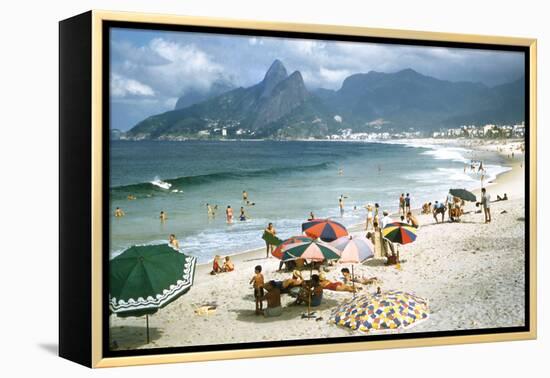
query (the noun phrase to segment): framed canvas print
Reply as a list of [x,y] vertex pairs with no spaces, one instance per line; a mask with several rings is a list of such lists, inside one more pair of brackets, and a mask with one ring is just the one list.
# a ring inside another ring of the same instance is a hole
[[292,24],[93,11],[60,22],[60,356],[91,367],[99,367],[526,339],[536,338],[536,41],[532,39],[449,34],[322,25]]

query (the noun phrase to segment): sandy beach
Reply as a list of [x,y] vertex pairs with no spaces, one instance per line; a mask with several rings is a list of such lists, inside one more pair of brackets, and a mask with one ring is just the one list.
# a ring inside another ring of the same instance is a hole
[[[436,223],[431,215],[421,215],[416,211],[421,225],[416,242],[400,247],[401,264],[387,267],[384,260],[371,259],[355,266],[356,275],[379,278],[378,284],[362,287],[362,292],[375,292],[378,285],[382,291],[395,289],[413,293],[430,300],[430,318],[405,332],[420,332],[520,326],[524,324],[525,211],[524,174],[523,157],[516,142],[502,144],[498,142],[467,146],[489,154],[500,154],[511,169],[500,175],[486,186],[493,200],[507,192],[509,200],[492,203],[492,222],[485,225],[483,216],[473,203],[467,203],[461,223]],[[149,348],[336,337],[362,335],[327,323],[332,308],[352,296],[349,292],[324,291],[322,305],[314,310],[320,321],[301,319],[307,307],[290,305],[295,300],[286,294],[282,296],[283,315],[269,318],[254,315],[253,290],[248,283],[254,272],[254,266],[261,265],[266,280],[282,280],[289,277],[290,273],[277,272],[279,260],[273,257],[266,258],[265,248],[232,256],[236,267],[234,272],[210,275],[211,264],[200,265],[196,272],[194,285],[188,293],[150,317],[151,343],[145,345],[145,318],[110,318],[112,340],[119,349]],[[340,279],[340,269],[351,265],[336,263],[326,274],[330,280]],[[205,315],[196,314],[196,308],[205,304],[215,304],[217,310]],[[350,229],[352,235],[363,235],[362,226]],[[309,271],[304,271],[304,276],[309,278]],[[514,150],[514,157],[508,156]],[[452,143],[470,143],[465,141]]]

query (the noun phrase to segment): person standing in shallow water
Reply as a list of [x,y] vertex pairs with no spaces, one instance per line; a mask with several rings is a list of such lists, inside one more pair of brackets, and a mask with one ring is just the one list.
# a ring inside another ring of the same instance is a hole
[[234,223],[233,222],[233,210],[230,205],[228,205],[226,211],[226,220],[228,224]]
[[483,208],[485,219],[485,223],[489,223],[491,222],[490,203],[490,194],[487,193],[485,188],[482,188],[481,192],[482,192],[481,200],[481,204]]
[[399,198],[399,214],[405,214],[405,198],[404,193],[401,193],[401,196]]
[[248,193],[244,190],[243,189],[242,196],[243,203],[247,203],[248,199]]
[[405,199],[405,210],[403,215],[411,211],[411,199],[409,193],[407,193]]

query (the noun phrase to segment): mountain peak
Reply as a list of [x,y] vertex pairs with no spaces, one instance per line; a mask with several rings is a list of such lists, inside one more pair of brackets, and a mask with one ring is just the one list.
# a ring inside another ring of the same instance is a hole
[[275,86],[288,77],[288,74],[286,68],[280,60],[276,59],[272,64],[266,73],[262,82],[261,83],[262,87],[262,91],[260,95],[260,98],[266,97],[270,95]]

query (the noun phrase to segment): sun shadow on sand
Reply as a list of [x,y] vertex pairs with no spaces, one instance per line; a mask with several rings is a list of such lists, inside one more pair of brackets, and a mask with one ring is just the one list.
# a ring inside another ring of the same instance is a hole
[[384,266],[386,265],[386,259],[367,259],[362,265],[373,267]]
[[[123,326],[111,327],[110,332],[111,344],[115,344],[115,349],[133,349],[147,345],[147,339],[145,323],[143,327],[129,326]],[[160,329],[153,327],[149,327],[149,334],[151,342],[158,340],[162,336],[162,332]]]
[[[254,309],[234,309],[229,311],[237,314],[236,320],[240,321],[258,323],[265,323],[281,321],[285,321],[293,319],[300,318],[302,314],[307,313],[307,305],[288,305],[283,307],[283,311],[281,315],[276,317],[266,317],[262,315],[256,315]],[[323,302],[320,306],[311,308],[311,313],[316,312],[317,314],[322,311],[330,309],[341,303],[339,301],[332,299],[323,299]]]

